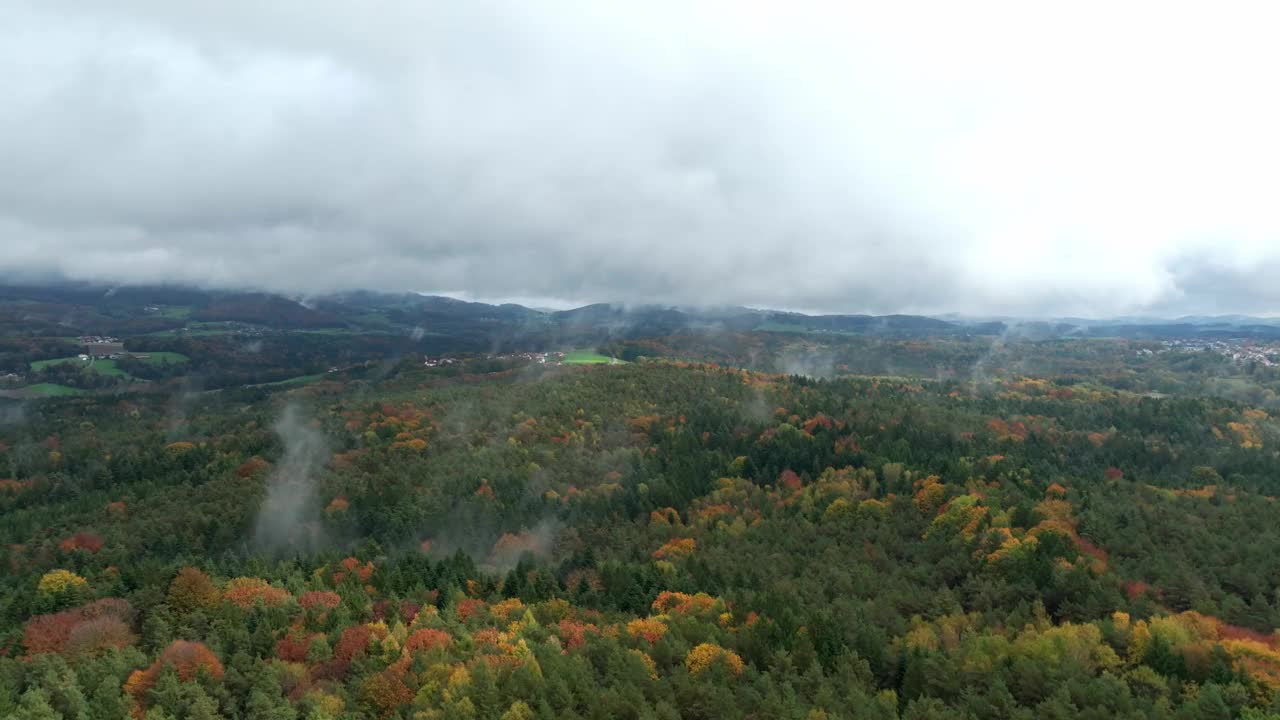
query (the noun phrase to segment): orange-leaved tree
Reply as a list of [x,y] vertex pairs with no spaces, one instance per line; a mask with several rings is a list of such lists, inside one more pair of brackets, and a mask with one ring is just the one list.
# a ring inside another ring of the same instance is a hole
[[139,710],[145,709],[146,694],[155,684],[165,667],[169,666],[173,667],[179,679],[185,682],[192,682],[202,673],[215,680],[221,680],[224,674],[224,669],[217,656],[202,643],[178,640],[163,650],[157,660],[145,670],[134,671],[129,677],[124,685],[124,689],[134,700]]
[[197,568],[189,566],[181,568],[169,587],[168,594],[169,606],[182,613],[211,608],[219,602],[222,595],[207,574]]

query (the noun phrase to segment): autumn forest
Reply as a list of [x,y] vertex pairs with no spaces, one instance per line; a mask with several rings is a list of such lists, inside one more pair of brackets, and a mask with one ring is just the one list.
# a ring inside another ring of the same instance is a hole
[[14,401],[2,408],[0,457],[0,716],[18,718],[274,719],[789,718],[1264,718],[1280,716],[1280,455],[1275,376],[1192,353],[1141,353],[1152,345],[1128,339],[1028,340],[997,348],[990,338],[923,337],[876,340],[746,331],[618,339],[596,345],[613,362],[581,365],[477,352],[434,367],[415,351],[292,383],[201,387],[160,374],[143,390]]

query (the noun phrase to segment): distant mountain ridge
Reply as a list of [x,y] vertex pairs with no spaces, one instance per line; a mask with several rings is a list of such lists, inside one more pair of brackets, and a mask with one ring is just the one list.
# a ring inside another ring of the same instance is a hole
[[955,314],[932,316],[901,314],[810,314],[735,306],[691,307],[674,305],[599,303],[566,310],[539,310],[512,303],[490,304],[434,295],[356,291],[303,297],[251,291],[208,290],[171,286],[108,286],[86,283],[0,284],[0,331],[8,335],[65,335],[81,333],[142,334],[237,322],[279,330],[401,334],[485,334],[506,339],[536,337],[557,341],[588,342],[672,334],[687,331],[778,332],[890,337],[962,336],[1001,336],[1029,340],[1077,337],[1112,337],[1138,339],[1166,339],[1179,337],[1280,339],[1280,318],[1262,318],[1239,315],[1195,316],[1167,319],[1132,317],[1104,319],[1063,318],[1044,320],[1023,320],[1008,317],[970,318]]

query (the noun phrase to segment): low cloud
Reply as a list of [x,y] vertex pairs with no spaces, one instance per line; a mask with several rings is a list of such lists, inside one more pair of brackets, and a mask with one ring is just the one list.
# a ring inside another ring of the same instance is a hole
[[0,125],[0,274],[261,288],[300,293],[356,288],[450,292],[485,298],[763,305],[797,310],[1100,315],[1171,309],[1199,312],[1280,312],[1280,298],[1264,283],[1244,282],[1223,293],[1215,275],[1187,271],[1187,257],[1226,258],[1236,277],[1260,278],[1280,260],[1280,223],[1270,191],[1280,159],[1280,107],[1265,90],[1280,59],[1269,7],[1206,15],[1150,2],[1057,14],[1025,3],[940,7],[818,5],[782,11],[768,3],[644,4],[387,2],[376,11],[332,0],[265,6],[243,0],[196,4],[133,0],[106,4],[16,0],[0,8],[0,22],[14,30],[0,47],[0,71],[8,80]]
[[22,402],[8,402],[0,399],[0,427],[10,425],[18,425],[26,422],[27,417],[26,408],[26,404]]
[[323,540],[319,520],[319,503],[316,487],[317,477],[330,454],[324,434],[307,422],[296,405],[290,404],[285,407],[273,427],[284,447],[284,455],[277,463],[267,482],[267,494],[259,512],[254,537],[258,546],[277,551],[309,552],[319,547]]

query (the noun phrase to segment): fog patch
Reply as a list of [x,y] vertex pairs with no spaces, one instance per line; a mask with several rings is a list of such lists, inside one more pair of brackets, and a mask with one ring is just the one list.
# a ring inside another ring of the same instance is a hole
[[531,527],[523,525],[517,530],[512,530],[497,518],[455,514],[421,533],[416,549],[434,559],[443,559],[460,552],[471,557],[485,572],[504,573],[514,568],[527,553],[538,560],[551,559],[564,526],[563,522],[549,515]]
[[816,379],[829,379],[834,377],[834,356],[830,351],[809,349],[810,350],[788,350],[776,361],[784,374]]
[[992,341],[986,352],[974,363],[969,372],[970,383],[975,392],[991,383],[993,379],[992,375],[993,363],[996,358],[1004,354],[1006,345],[1012,340],[1016,340],[1018,333],[1015,325],[1006,326],[1004,331]]
[[561,527],[558,521],[544,520],[531,529],[522,529],[517,533],[505,533],[497,540],[483,564],[499,571],[506,571],[514,568],[524,554],[529,553],[535,557],[542,559],[550,556]]
[[765,424],[769,423],[773,415],[772,407],[759,388],[754,388],[749,397],[740,407],[741,414],[748,420],[760,424]]
[[4,403],[0,405],[0,427],[25,423],[27,418],[26,407],[26,403]]
[[1048,333],[1046,324],[1040,323],[1019,323],[1014,322],[1006,325],[1002,333],[994,338],[987,351],[974,364],[970,370],[970,382],[974,391],[989,385],[995,380],[997,375],[1034,375],[1037,370],[1027,357],[1019,358],[1015,357],[1016,346],[1041,341],[1054,336]]
[[455,400],[444,407],[437,420],[444,435],[456,438],[473,448],[497,445],[506,441],[506,437],[510,434],[509,421],[505,426],[501,420],[510,418],[512,406],[499,398],[493,398],[488,409],[479,407],[470,400],[463,399]]
[[420,550],[436,558],[444,558],[460,551],[476,560],[479,566],[489,572],[504,573],[514,568],[527,553],[540,561],[551,557],[564,524],[552,517],[538,522],[533,528],[523,527],[517,532],[503,532],[499,535],[497,529],[487,523],[464,530],[455,528],[446,530],[421,543]]
[[282,442],[285,452],[267,482],[267,495],[260,509],[254,537],[258,545],[275,551],[288,550],[307,552],[319,548],[322,538],[319,517],[319,505],[315,478],[329,457],[328,443],[321,432],[307,423],[296,405],[288,404],[273,427]]
[[166,405],[165,418],[165,428],[166,436],[170,441],[180,439],[189,434],[189,424],[188,411],[193,401],[200,393],[200,385],[192,375],[183,380],[183,384],[181,390],[171,395]]

